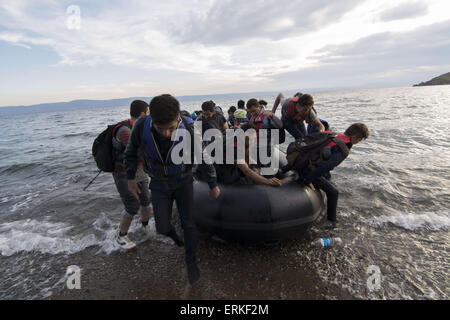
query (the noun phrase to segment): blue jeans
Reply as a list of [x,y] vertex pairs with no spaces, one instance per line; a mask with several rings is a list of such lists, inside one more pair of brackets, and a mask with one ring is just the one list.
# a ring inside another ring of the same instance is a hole
[[284,128],[285,129],[296,139],[298,139],[304,136],[306,136],[306,130],[305,126],[304,121],[294,122],[288,119],[282,119],[283,124]]
[[156,229],[158,233],[171,237],[176,233],[175,229],[171,222],[172,218],[172,212],[173,202],[176,202],[182,228],[184,232],[185,252],[186,263],[188,264],[196,261],[197,235],[197,230],[194,218],[193,209],[193,177],[189,176],[178,184],[174,183],[170,184],[153,179],[151,181],[150,186],[152,194],[152,201],[154,213]]

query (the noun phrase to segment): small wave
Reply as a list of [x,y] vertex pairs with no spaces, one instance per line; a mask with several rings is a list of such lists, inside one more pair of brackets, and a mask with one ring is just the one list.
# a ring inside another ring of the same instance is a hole
[[69,237],[65,236],[66,232],[72,229],[72,226],[65,223],[57,223],[46,221],[41,221],[30,219],[0,224],[0,255],[9,256],[22,251],[28,252],[37,251],[41,253],[57,254],[61,253],[72,254],[83,250],[98,243],[94,235],[89,235],[81,237]]
[[[51,222],[47,220],[40,221],[32,219],[21,220],[0,224],[0,256],[10,256],[22,251],[29,252],[34,251],[45,254],[74,254],[82,251],[89,247],[96,246],[101,247],[97,253],[103,252],[109,254],[120,249],[114,239],[117,231],[118,221],[112,220],[107,217],[105,213],[101,213],[92,225],[92,233],[76,236],[70,236],[66,234],[74,228],[70,224],[61,222]],[[144,242],[148,236],[143,234],[139,219],[135,219],[130,228],[129,233],[134,240],[138,243]],[[170,238],[156,234],[154,218],[149,221],[150,230],[151,228],[150,237],[164,244],[173,245],[174,243]]]
[[437,212],[427,212],[418,214],[416,213],[395,213],[374,218],[369,223],[373,226],[379,227],[390,223],[402,228],[413,231],[423,229],[434,231],[445,231],[450,230],[450,211],[439,211]]
[[9,173],[9,174],[13,173],[17,173],[21,171],[34,169],[35,168],[42,166],[42,164],[40,163],[23,163],[21,164],[17,164],[6,166],[0,167],[0,173]]
[[[29,206],[33,201],[35,199],[40,196],[40,193],[38,192],[34,193],[29,193],[22,196],[16,196],[12,198],[14,199],[21,198],[21,200],[13,204],[14,205],[10,208],[10,212],[14,212],[22,208],[29,208]],[[0,203],[3,202],[7,202],[2,199]],[[9,199],[7,198],[7,200],[11,200]]]
[[84,133],[79,133],[65,134],[62,136],[63,138],[80,137],[95,137],[96,135],[95,133],[89,132],[82,132]]

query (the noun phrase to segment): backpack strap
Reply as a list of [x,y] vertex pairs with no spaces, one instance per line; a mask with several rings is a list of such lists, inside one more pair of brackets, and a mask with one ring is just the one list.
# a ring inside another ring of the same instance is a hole
[[349,149],[347,145],[341,140],[335,137],[334,136],[333,140],[336,144],[343,152],[346,158],[349,154]]
[[112,134],[113,138],[117,137],[116,136],[117,131],[121,126],[125,126],[129,128],[130,129],[132,129],[132,126],[130,121],[129,120],[125,120],[125,121],[120,122],[115,125],[113,129]]

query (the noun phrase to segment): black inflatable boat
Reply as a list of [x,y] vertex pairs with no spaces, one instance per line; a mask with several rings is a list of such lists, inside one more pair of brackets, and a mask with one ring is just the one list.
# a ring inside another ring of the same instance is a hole
[[283,186],[278,188],[264,185],[225,185],[219,184],[221,191],[220,197],[216,200],[209,199],[209,189],[207,183],[200,181],[194,181],[194,214],[197,225],[222,239],[230,241],[261,242],[279,240],[285,238],[292,238],[303,234],[312,226],[313,222],[326,212],[325,195],[320,190],[313,191],[309,188],[303,186],[294,181],[295,176],[291,175],[283,179]]

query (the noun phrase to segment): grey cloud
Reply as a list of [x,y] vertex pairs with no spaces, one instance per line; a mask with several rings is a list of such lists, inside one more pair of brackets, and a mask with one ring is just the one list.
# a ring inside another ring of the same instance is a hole
[[[274,80],[280,81],[286,84],[305,81],[305,85],[309,87],[344,86],[344,85],[353,86],[360,84],[372,84],[376,83],[387,85],[411,84],[422,81],[424,71],[418,68],[422,66],[434,67],[435,71],[429,71],[430,75],[444,73],[450,70],[440,69],[450,65],[450,23],[450,19],[448,21],[421,28],[410,32],[402,33],[382,33],[367,37],[350,44],[337,46],[328,46],[318,51],[317,55],[311,58],[318,60],[319,67],[305,69],[276,76]],[[398,72],[397,74],[383,78],[380,74]]]
[[[314,31],[328,24],[335,22],[346,13],[363,2],[359,0],[343,0],[339,1],[327,0],[306,1],[278,0],[256,1],[228,0],[221,0],[215,2],[206,13],[192,13],[187,22],[180,27],[175,27],[171,34],[181,42],[196,42],[206,44],[224,44],[237,43],[246,39],[258,37],[263,38],[280,39],[294,35]],[[276,27],[272,25],[277,23],[285,17],[294,23]]]
[[380,14],[380,19],[383,21],[390,21],[404,19],[411,18],[424,15],[428,13],[428,8],[427,4],[421,1],[417,1],[415,2],[405,3],[391,9],[385,11]]

